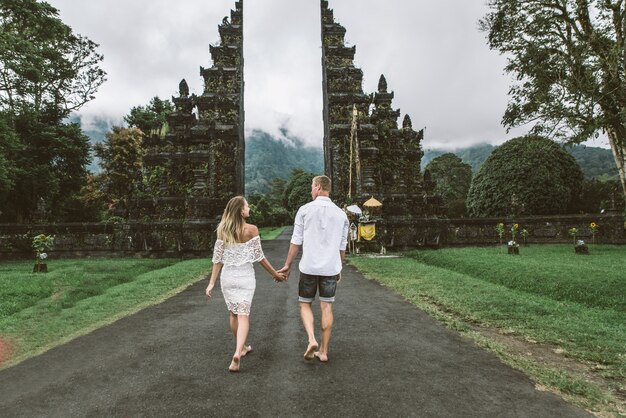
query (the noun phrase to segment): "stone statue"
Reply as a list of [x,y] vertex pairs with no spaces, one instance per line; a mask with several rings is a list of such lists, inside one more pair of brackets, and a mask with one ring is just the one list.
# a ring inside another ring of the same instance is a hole
[[182,79],[180,83],[179,84],[179,92],[181,97],[188,97],[189,95],[189,89],[188,84],[187,84],[185,79]]
[[378,91],[382,93],[386,93],[387,91],[387,83],[385,78],[384,75],[381,74],[378,85]]
[[412,122],[410,116],[407,114],[406,114],[403,120],[403,121],[402,125],[403,129],[412,129]]

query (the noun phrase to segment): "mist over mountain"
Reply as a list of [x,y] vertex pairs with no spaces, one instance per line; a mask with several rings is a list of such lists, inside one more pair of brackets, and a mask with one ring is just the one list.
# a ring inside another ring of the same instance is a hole
[[439,156],[449,152],[453,153],[463,160],[467,164],[471,165],[473,173],[476,173],[482,164],[496,147],[496,146],[488,144],[479,144],[466,148],[462,148],[451,151],[436,149],[429,149],[425,151],[421,161],[421,167],[423,171],[431,160]]
[[[285,130],[281,131],[282,138],[278,139],[266,132],[259,130],[254,130],[246,136],[245,165],[246,193],[268,193],[269,185],[274,177],[288,179],[293,169],[298,168],[318,174],[324,173],[324,158],[322,148],[305,146],[303,141]],[[611,150],[597,147],[589,147],[582,144],[564,147],[578,162],[586,178],[596,178],[601,180],[618,179],[618,174]],[[422,171],[431,160],[447,152],[452,152],[472,167],[474,174],[497,146],[489,144],[480,144],[469,147],[456,149],[452,151],[440,149],[426,149],[421,162]],[[103,141],[113,125],[112,121],[102,118],[94,118],[87,124],[83,124],[80,117],[72,116],[68,121],[80,124],[83,131],[90,139],[92,144]],[[101,171],[96,157],[87,169],[96,174]]]
[[[572,145],[563,147],[568,152],[577,160],[585,177],[589,179],[594,178],[601,180],[618,179],[618,173],[611,150],[598,147],[589,147],[585,145]],[[446,153],[452,152],[461,158],[463,162],[470,165],[474,174],[478,171],[484,162],[497,146],[486,144],[480,144],[474,146],[452,150],[429,149],[425,151],[424,155],[421,161],[421,166],[422,170],[426,167],[431,160]]]
[[[269,191],[269,184],[274,177],[289,179],[293,169],[298,168],[315,173],[323,174],[324,168],[323,152],[321,148],[307,147],[302,140],[292,135],[286,130],[281,131],[283,137],[279,140],[264,131],[254,130],[246,137],[245,163],[246,177],[246,193],[260,192],[265,193]],[[89,124],[83,124],[80,117],[72,116],[68,121],[72,123],[78,123],[84,132],[90,139],[90,143],[94,144],[105,140],[107,132],[114,126],[114,122],[104,119],[92,119]],[[96,157],[92,155],[94,160],[88,167],[89,172],[96,173],[101,171]]]
[[257,193],[268,193],[271,180],[276,177],[285,179],[289,178],[293,169],[298,168],[317,174],[324,174],[324,164],[323,149],[305,146],[302,140],[291,135],[286,131],[281,132],[285,139],[278,140],[269,134],[259,130],[254,130],[246,139],[245,160],[246,194]]
[[[68,118],[68,122],[80,125],[84,134],[90,138],[90,145],[104,141],[106,137],[106,133],[110,131],[114,124],[112,121],[104,118],[93,118],[89,123],[85,123],[82,119],[80,115],[74,114]],[[88,171],[92,173],[98,173],[102,171],[101,167],[99,165],[99,160],[92,151],[91,154],[92,158],[92,162],[87,168]]]

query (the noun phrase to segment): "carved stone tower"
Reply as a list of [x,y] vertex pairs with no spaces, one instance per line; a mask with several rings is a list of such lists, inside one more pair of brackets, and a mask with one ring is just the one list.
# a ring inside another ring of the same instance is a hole
[[378,91],[372,94],[364,94],[362,87],[363,72],[353,65],[356,46],[346,47],[344,40],[346,29],[335,21],[333,11],[328,8],[328,1],[321,0],[321,25],[322,47],[324,141],[325,171],[333,183],[332,198],[340,204],[351,203],[362,203],[372,195],[383,202],[383,219],[390,226],[405,224],[411,220],[438,213],[440,209],[431,204],[432,189],[425,187],[420,170],[420,163],[423,153],[421,146],[424,130],[414,131],[409,115],[405,116],[401,128],[397,122],[401,112],[392,108],[393,92],[388,92],[386,78],[381,74],[378,86]]
[[168,117],[170,132],[164,137],[152,137],[145,140],[146,152],[144,160],[144,184],[148,198],[143,200],[141,215],[154,220],[179,220],[188,221],[214,219],[220,215],[228,200],[235,195],[244,193],[244,156],[245,146],[244,129],[243,28],[243,0],[235,2],[235,10],[231,10],[230,19],[226,16],[219,26],[220,42],[209,47],[213,65],[209,68],[200,67],[200,73],[204,80],[204,92],[200,95],[190,95],[186,81],[182,80],[179,85],[179,96],[172,98],[176,110]]

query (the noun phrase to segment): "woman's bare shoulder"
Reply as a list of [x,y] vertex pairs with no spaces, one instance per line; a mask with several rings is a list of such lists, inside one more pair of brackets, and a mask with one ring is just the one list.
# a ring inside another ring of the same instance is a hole
[[258,227],[252,224],[245,224],[244,227],[244,241],[248,241],[253,238],[259,235],[259,232]]

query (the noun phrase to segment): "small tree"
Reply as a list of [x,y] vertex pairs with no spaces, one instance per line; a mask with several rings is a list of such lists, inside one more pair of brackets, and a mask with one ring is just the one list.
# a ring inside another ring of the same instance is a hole
[[472,170],[470,165],[464,163],[459,157],[452,153],[447,153],[433,159],[424,169],[430,172],[432,180],[435,182],[435,193],[442,197],[447,207],[447,215],[453,217],[460,217],[466,215],[466,198],[471,184],[472,176]]
[[160,135],[165,133],[163,128],[167,126],[167,116],[171,114],[174,110],[172,103],[168,100],[162,100],[156,95],[147,106],[139,106],[133,107],[128,115],[123,118],[130,127],[135,127],[141,130],[147,136]]
[[105,142],[94,145],[95,152],[101,161],[103,181],[105,189],[111,208],[120,208],[127,217],[130,207],[131,198],[136,189],[141,173],[143,151],[141,146],[143,134],[138,128],[128,128],[113,127],[111,132],[107,133]]
[[287,210],[294,215],[297,211],[299,207],[311,201],[311,197],[310,193],[312,180],[315,176],[315,174],[298,169],[294,169],[290,178],[285,187],[285,197]]

